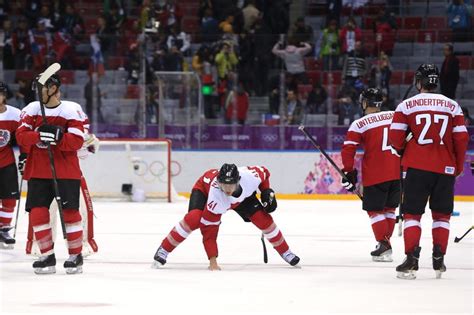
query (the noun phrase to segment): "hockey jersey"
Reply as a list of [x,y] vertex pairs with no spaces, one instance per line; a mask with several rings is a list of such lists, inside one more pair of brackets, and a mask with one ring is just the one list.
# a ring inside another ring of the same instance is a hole
[[[397,106],[390,129],[389,140],[393,147],[398,150],[405,149],[402,160],[404,168],[414,168],[454,176],[460,174],[463,169],[464,158],[467,148],[469,137],[464,121],[464,117],[460,106],[454,101],[440,94],[430,93],[421,93],[404,101]],[[405,145],[405,137],[411,131],[414,138]]]
[[270,172],[264,167],[257,166],[253,167],[239,167],[240,180],[239,184],[242,188],[242,192],[238,197],[228,196],[219,188],[216,176],[211,180],[206,207],[203,212],[200,226],[203,236],[203,243],[208,257],[217,257],[218,252],[217,245],[217,237],[219,226],[221,222],[221,217],[228,209],[234,209],[247,198],[251,196],[258,190],[262,191],[270,187],[269,182]]
[[[59,126],[63,129],[64,135],[59,144],[51,146],[55,165],[57,178],[62,179],[81,179],[81,174],[77,153],[82,146],[84,141],[84,129],[83,124],[84,118],[80,109],[80,105],[74,102],[66,101],[62,101],[59,105],[53,108],[49,108],[45,107],[45,113],[47,124]],[[28,152],[28,157],[25,168],[24,175],[24,179],[37,178],[52,178],[52,174],[47,150],[47,146],[40,141],[39,134],[36,130],[43,122],[41,113],[40,102],[34,101],[24,108],[21,114],[20,126],[17,130],[16,135],[18,143],[26,148]]]
[[396,155],[392,154],[390,145],[388,143],[389,128],[391,123],[394,111],[385,111],[369,114],[353,122],[350,127],[343,145],[341,154],[344,167],[343,170],[347,172],[353,170],[355,153],[358,146],[362,146],[364,150],[362,165],[362,181],[364,186],[369,186],[388,181],[400,179],[400,159]]
[[0,169],[8,165],[15,163],[14,153],[12,147],[12,140],[15,136],[15,132],[19,125],[21,111],[13,106],[6,105],[6,111],[0,114]]

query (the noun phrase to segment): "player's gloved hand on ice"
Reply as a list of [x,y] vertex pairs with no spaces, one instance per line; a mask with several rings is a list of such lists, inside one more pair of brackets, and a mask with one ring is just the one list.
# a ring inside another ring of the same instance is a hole
[[341,182],[343,187],[347,190],[351,192],[353,192],[354,191],[356,187],[355,186],[358,180],[357,181],[357,176],[358,172],[357,169],[355,169],[349,172],[344,172],[347,178],[348,179],[344,178],[343,177]]
[[61,127],[53,125],[43,124],[45,125],[41,125],[38,129],[39,135],[40,133],[40,138],[43,143],[50,143],[51,145],[55,145],[60,142],[63,136],[63,132],[61,128]]
[[18,158],[18,171],[19,171],[21,175],[23,175],[25,166],[26,165],[27,155],[26,153],[21,153]]
[[268,213],[270,213],[276,210],[277,206],[277,202],[276,200],[274,191],[270,188],[266,189],[261,192],[261,201],[264,207],[264,210]]

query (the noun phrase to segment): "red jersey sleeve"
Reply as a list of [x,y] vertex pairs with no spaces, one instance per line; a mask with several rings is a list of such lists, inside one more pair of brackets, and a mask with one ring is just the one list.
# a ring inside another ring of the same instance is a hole
[[346,138],[343,144],[341,154],[343,165],[343,171],[348,172],[352,171],[354,167],[354,159],[356,152],[357,148],[362,142],[362,135],[360,131],[356,126],[356,124],[352,123],[347,133]]
[[21,114],[20,122],[20,126],[16,131],[16,139],[18,144],[25,147],[27,151],[30,146],[35,145],[40,142],[39,133],[33,130],[33,126],[35,125],[35,118],[23,111]]
[[82,147],[84,140],[84,131],[83,122],[77,119],[72,119],[68,121],[68,126],[66,131],[65,129],[64,135],[62,139],[58,145],[58,148],[62,151],[78,151]]
[[392,122],[390,126],[389,135],[389,143],[395,150],[400,151],[405,147],[405,143],[406,135],[408,128],[408,119],[406,115],[402,111],[400,105],[399,105],[396,110],[394,114]]
[[469,140],[469,135],[465,126],[464,116],[460,107],[458,107],[459,109],[455,114],[453,121],[453,128],[452,132],[453,146],[456,162],[456,167],[457,175],[461,174],[463,170],[465,154],[466,154],[468,144]]
[[203,244],[208,258],[217,257],[218,255],[217,239],[219,227],[221,222],[221,214],[217,214],[213,213],[208,209],[209,203],[203,212],[201,219],[200,225],[200,229],[203,237]]
[[260,191],[262,191],[270,188],[270,184],[269,180],[270,174],[269,170],[265,167],[263,166],[250,166],[247,168],[257,173],[258,177],[259,178],[261,182],[258,187]]

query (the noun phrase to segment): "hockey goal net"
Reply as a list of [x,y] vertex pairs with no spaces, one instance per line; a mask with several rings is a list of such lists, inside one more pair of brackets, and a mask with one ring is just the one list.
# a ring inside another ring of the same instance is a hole
[[89,190],[93,197],[132,200],[138,196],[149,198],[163,199],[170,202],[176,199],[177,194],[172,185],[171,162],[171,142],[167,139],[159,139],[155,140],[111,140],[101,141],[98,152],[81,161],[81,168],[86,179]]

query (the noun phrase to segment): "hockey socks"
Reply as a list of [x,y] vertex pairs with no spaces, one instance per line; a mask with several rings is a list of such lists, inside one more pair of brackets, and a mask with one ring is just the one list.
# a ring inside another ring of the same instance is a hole
[[195,230],[199,227],[200,222],[202,214],[202,210],[195,209],[188,212],[180,222],[173,228],[162,242],[160,247],[164,249],[168,253],[172,252],[177,246],[181,243]]
[[420,221],[421,219],[421,215],[404,214],[404,234],[405,252],[406,254],[414,252],[419,245],[420,240],[421,236],[421,225]]
[[82,228],[81,216],[79,210],[71,209],[63,210],[63,215],[65,224],[67,241],[69,255],[77,255],[81,254],[82,248],[83,229]]
[[33,232],[38,244],[39,249],[42,255],[49,255],[53,254],[54,244],[52,238],[52,231],[50,221],[49,209],[45,207],[35,207],[30,210],[30,220]]
[[277,252],[281,255],[285,254],[289,249],[289,247],[286,241],[281,232],[274,222],[272,216],[261,209],[254,214],[250,218],[251,222],[260,229],[263,233],[266,239],[270,242]]
[[384,241],[389,241],[393,233],[394,228],[395,224],[395,219],[396,217],[394,208],[386,208],[382,211],[367,211],[370,218],[372,228],[375,238],[379,242]]
[[5,199],[1,200],[1,202],[2,207],[0,209],[0,227],[3,226],[9,226],[11,223],[13,216],[14,209],[16,204],[16,200],[14,199]]
[[433,247],[439,246],[441,254],[446,254],[449,236],[450,225],[449,220],[450,222],[450,214],[444,214],[437,212],[432,212],[432,218],[433,220],[432,229]]

